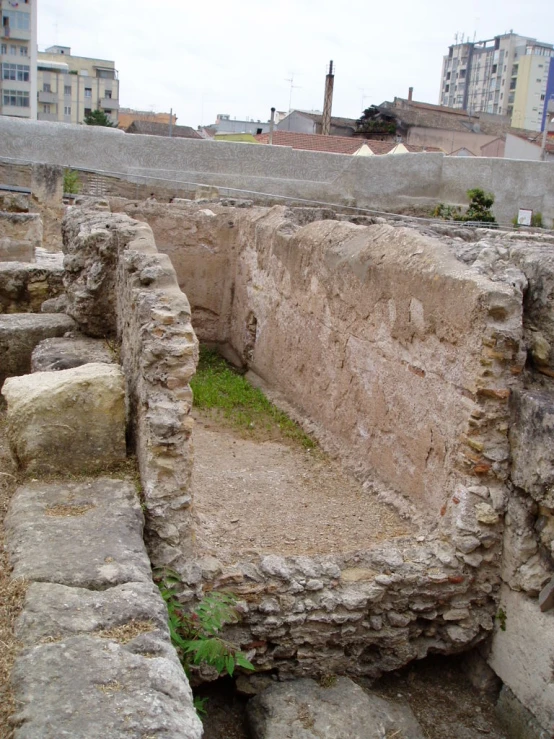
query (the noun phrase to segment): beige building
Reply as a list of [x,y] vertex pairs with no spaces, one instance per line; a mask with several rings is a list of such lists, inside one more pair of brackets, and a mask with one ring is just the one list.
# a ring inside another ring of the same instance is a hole
[[162,112],[156,113],[153,111],[142,111],[129,108],[119,108],[119,127],[126,130],[133,122],[137,121],[157,123],[161,123],[169,126],[170,122],[175,125],[177,121],[177,116],[174,114]]
[[82,124],[86,115],[98,108],[107,114],[115,125],[118,125],[119,98],[119,82],[115,63],[111,61],[71,55],[71,48],[62,46],[53,46],[38,54],[38,119],[78,124]]
[[0,88],[0,115],[37,119],[37,0],[22,0],[18,2],[0,0],[0,8],[2,23],[0,30],[0,57],[1,65]]
[[510,32],[484,41],[463,41],[450,47],[448,55],[444,57],[441,80],[440,105],[466,110],[471,114],[481,111],[487,113],[510,116],[512,127],[540,132],[543,125],[546,101],[550,95],[550,91],[554,77],[554,46]]

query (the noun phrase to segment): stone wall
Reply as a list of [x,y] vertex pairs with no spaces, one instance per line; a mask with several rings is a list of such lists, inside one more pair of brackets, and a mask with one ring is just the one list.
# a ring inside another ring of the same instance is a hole
[[466,206],[468,188],[480,187],[493,192],[496,196],[495,213],[500,222],[510,224],[520,207],[542,212],[546,225],[551,225],[554,218],[554,197],[551,186],[551,164],[490,158],[445,157],[439,154],[407,154],[400,156],[356,157],[225,142],[130,135],[100,127],[68,126],[61,128],[54,123],[19,120],[4,117],[0,122],[0,157],[21,162],[39,162],[108,173],[119,173],[130,182],[154,186],[163,184],[159,180],[171,180],[166,186],[178,188],[196,183],[253,191],[260,193],[386,210],[412,206],[434,207],[439,201]]
[[[546,673],[533,675],[534,623],[549,631],[554,615],[540,613],[536,597],[553,572],[554,508],[551,498],[554,347],[551,298],[554,281],[552,236],[444,228],[397,228],[383,222],[367,227],[331,220],[333,213],[307,209],[232,208],[220,205],[129,203],[115,200],[111,205],[151,224],[160,248],[172,257],[181,287],[191,296],[193,322],[201,340],[218,342],[295,406],[299,417],[308,418],[326,447],[335,451],[370,487],[423,523],[416,540],[397,540],[380,549],[360,541],[360,551],[327,557],[240,557],[235,563],[199,560],[189,577],[190,597],[201,587],[231,587],[244,597],[245,622],[233,632],[262,669],[278,669],[283,675],[337,669],[370,674],[396,667],[430,650],[449,652],[467,648],[495,630],[491,663],[519,702],[528,705],[544,727],[552,682]],[[506,655],[510,652],[522,664],[519,672]],[[495,614],[507,612],[506,632]]]
[[169,566],[184,571],[190,560],[192,540],[190,525],[191,420],[189,416],[192,400],[189,381],[195,370],[197,358],[197,341],[190,323],[190,308],[186,297],[179,288],[169,258],[157,252],[151,229],[125,216],[114,215],[104,210],[91,211],[71,208],[64,221],[65,283],[68,299],[68,312],[87,335],[117,338],[121,345],[121,362],[125,372],[129,402],[130,442],[136,451],[147,518],[147,541],[154,566]]

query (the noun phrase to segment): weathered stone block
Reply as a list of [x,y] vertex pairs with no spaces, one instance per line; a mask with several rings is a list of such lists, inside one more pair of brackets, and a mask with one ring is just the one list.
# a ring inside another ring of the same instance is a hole
[[7,421],[10,444],[19,466],[26,474],[45,473],[84,473],[107,469],[125,460],[125,397],[124,376],[119,366],[95,363],[56,372],[42,372],[6,380],[2,392],[8,403]]
[[36,213],[10,213],[0,211],[0,261],[33,261],[35,249],[42,246],[43,234],[42,217]]
[[25,313],[21,314],[0,315],[0,386],[6,378],[25,374],[31,371],[31,355],[34,348],[40,341],[50,337],[58,337],[75,328],[75,323],[69,316],[62,314],[33,314]]
[[515,695],[520,702],[534,715],[545,731],[551,734],[554,730],[553,712],[554,702],[554,683],[552,679],[552,665],[554,661],[554,612],[542,613],[537,600],[513,591],[507,586],[502,587],[500,605],[506,615],[504,631],[498,626],[494,636],[489,663],[496,673]]
[[166,658],[132,653],[130,649],[112,640],[107,641],[89,636],[76,636],[58,643],[41,645],[25,651],[18,659],[12,677],[18,708],[15,718],[17,739],[54,739],[60,737],[86,737],[90,739],[128,739],[132,737],[162,736],[177,739],[201,739],[203,726],[192,708],[192,694],[181,666]]
[[549,508],[554,508],[554,396],[542,390],[515,390],[512,394],[511,404],[512,420],[510,428],[510,438],[512,462],[511,478],[515,485],[523,489],[538,502]]
[[295,739],[315,739],[322,736],[331,739],[379,739],[386,735],[408,736],[412,739],[420,739],[424,736],[410,708],[406,705],[392,703],[374,695],[369,695],[348,678],[340,677],[331,687],[321,687],[314,680],[306,679],[273,685],[249,701],[246,709],[253,739],[281,739],[286,736]]
[[32,581],[56,583],[73,587],[100,590],[131,582],[145,582],[151,585],[151,568],[142,537],[143,516],[133,483],[129,481],[106,478],[97,478],[79,483],[56,483],[32,482],[18,489],[11,502],[6,525],[8,545],[14,576]]
[[31,371],[35,372],[64,370],[90,363],[96,363],[115,364],[115,354],[108,343],[101,339],[94,339],[84,336],[76,335],[72,336],[47,339],[36,346],[31,356]]
[[0,313],[11,313],[40,312],[44,301],[58,296],[63,292],[62,267],[39,264],[26,264],[19,262],[8,262],[0,264]]

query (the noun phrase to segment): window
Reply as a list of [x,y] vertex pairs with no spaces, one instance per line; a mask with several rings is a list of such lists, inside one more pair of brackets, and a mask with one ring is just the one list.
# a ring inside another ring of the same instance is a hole
[[84,115],[87,116],[91,114],[92,110],[91,108],[85,108],[84,111]]
[[9,37],[11,30],[17,30],[30,31],[30,17],[29,13],[18,11],[4,10],[2,11],[4,31],[5,35]]
[[541,80],[540,78],[535,81],[540,84],[541,82],[542,84],[542,78]]
[[7,48],[7,44],[3,43],[0,46],[0,53],[3,54],[7,54],[8,49]]
[[10,55],[12,56],[16,56],[17,54],[17,47],[14,45],[10,45]]
[[29,81],[30,77],[29,75],[30,71],[30,67],[27,65],[23,65],[3,63],[2,66],[2,80],[23,81]]
[[27,92],[12,90],[3,90],[3,106],[26,107],[30,107],[29,100],[29,93]]
[[92,96],[92,88],[85,88],[84,92],[85,96],[85,98],[91,98]]
[[497,72],[497,64],[494,64],[492,67],[492,74],[496,74]]
[[466,69],[461,69],[459,75],[460,79],[465,79],[466,75]]
[[110,90],[105,90],[105,98],[107,99],[111,99],[112,97],[112,91]]
[[115,71],[111,70],[96,69],[96,77],[98,78],[109,79],[115,79]]
[[43,113],[47,113],[48,115],[51,111],[51,107],[50,104],[44,104],[43,107]]
[[450,89],[450,85],[447,84],[445,87],[445,92],[448,93]]
[[540,97],[541,101],[544,101],[545,100],[545,96],[543,93]]
[[64,115],[69,116],[71,115],[71,107],[69,106],[64,106]]
[[108,115],[111,115],[112,111],[111,109],[105,109],[105,113]]
[[517,76],[518,72],[518,64],[514,64],[512,67],[511,76]]
[[516,79],[512,79],[510,83],[510,90],[515,90],[516,86]]
[[446,76],[446,79],[449,80],[450,80],[451,76],[451,72],[448,72]]
[[64,95],[66,95],[70,96],[72,92],[72,88],[71,85],[65,85],[64,88]]
[[29,56],[28,51],[28,47],[26,46],[20,46],[19,48],[20,56],[26,57]]

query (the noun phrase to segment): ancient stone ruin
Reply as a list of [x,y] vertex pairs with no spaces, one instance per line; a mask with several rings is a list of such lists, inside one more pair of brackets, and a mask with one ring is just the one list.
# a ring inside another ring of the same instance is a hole
[[[63,268],[41,253],[36,262],[0,264],[0,369],[10,442],[22,482],[14,494],[6,533],[15,576],[30,582],[18,634],[26,648],[15,665],[16,737],[46,736],[46,729],[78,735],[78,716],[89,711],[106,735],[201,736],[189,688],[170,643],[163,604],[151,582],[150,565],[180,573],[183,604],[193,604],[208,590],[230,590],[240,598],[242,621],[227,630],[259,670],[281,679],[334,675],[375,677],[430,655],[476,650],[502,681],[501,710],[526,724],[526,736],[547,737],[554,731],[554,565],[554,443],[551,436],[554,413],[554,235],[483,230],[359,217],[322,209],[178,201],[173,203],[81,199],[68,209],[63,222]],[[261,500],[252,499],[236,519],[232,537],[216,513],[208,520],[195,474],[193,400],[189,384],[197,366],[199,341],[216,347],[302,424],[360,485],[345,537],[322,534],[342,522],[349,490],[336,490],[333,518],[312,512],[315,547],[288,532],[276,501],[274,523],[281,535],[269,544],[257,531]],[[125,460],[136,454],[141,492],[139,499]]]

